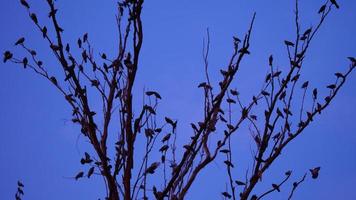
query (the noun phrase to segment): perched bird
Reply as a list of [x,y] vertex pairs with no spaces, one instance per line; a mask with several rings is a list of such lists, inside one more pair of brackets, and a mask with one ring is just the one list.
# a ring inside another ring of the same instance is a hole
[[280,189],[278,185],[276,184],[272,184],[273,189],[279,192],[280,192]]
[[287,40],[284,41],[285,45],[294,47],[294,43]]
[[313,91],[313,99],[317,99],[317,96],[318,92],[316,87]]
[[351,62],[353,67],[356,66],[356,58],[352,57],[348,57],[348,58]]
[[70,47],[68,43],[67,42],[65,49],[68,53],[70,51]]
[[269,60],[269,66],[272,66],[273,62],[273,55],[270,55]]
[[18,39],[15,44],[16,46],[24,43],[25,39],[26,38],[22,37]]
[[88,33],[85,33],[83,36],[83,42],[87,42],[88,37]]
[[28,59],[25,57],[24,57],[22,62],[25,69],[27,67],[28,63]]
[[[80,38],[79,38],[77,42],[79,48],[82,48],[82,42]],[[104,55],[104,54],[103,53],[103,55]]]
[[49,18],[54,17],[58,10],[56,9],[52,10],[51,10],[48,15]]
[[168,150],[169,146],[167,145],[162,146],[159,150],[159,151],[163,153],[164,152]]
[[235,180],[235,183],[240,186],[245,185],[247,184],[241,181]]
[[30,16],[34,23],[37,24],[38,22],[38,21],[37,17],[35,13],[31,13]]
[[20,0],[20,3],[25,7],[28,9],[30,8],[29,4],[24,0]]
[[96,168],[92,167],[91,167],[88,172],[87,176],[89,179],[94,172],[94,169]]
[[24,187],[24,184],[22,182],[18,181],[17,185],[18,183],[18,187]]
[[337,0],[330,0],[330,1],[334,6],[335,4],[335,6],[338,10],[340,8],[337,2],[335,1]]
[[308,87],[309,82],[307,81],[305,82],[304,82],[301,88],[304,89]]
[[50,78],[51,82],[55,85],[59,84],[58,83],[55,77],[53,76],[51,77]]
[[326,8],[326,5],[325,4],[321,6],[318,12],[320,14],[324,12]]
[[317,179],[319,175],[320,167],[314,167],[316,168],[310,169],[311,174],[313,179]]
[[80,171],[82,172],[80,172],[75,176],[75,180],[79,180],[78,179],[83,177],[84,176],[84,172]]
[[47,28],[45,25],[42,29],[42,35],[44,39],[47,35]]
[[232,195],[227,192],[222,192],[222,195],[227,198],[230,199],[232,198]]
[[333,90],[337,87],[336,86],[335,84],[330,84],[332,85],[328,85],[327,88]]
[[161,142],[163,143],[169,140],[171,135],[172,134],[168,134],[164,137],[163,138]]
[[159,162],[155,162],[153,163],[146,169],[145,174],[154,174],[156,169],[157,169],[160,164]]
[[312,28],[307,29],[303,34],[303,37],[305,37],[309,36],[310,32],[311,34]]
[[[105,53],[104,53],[101,55],[102,59],[107,59],[107,57]],[[79,42],[79,41],[78,40],[78,42]],[[78,44],[79,46],[79,43]]]
[[53,51],[59,51],[61,49],[60,46],[53,44],[51,44],[50,47]]
[[5,51],[4,54],[3,61],[5,64],[7,60],[10,60],[13,56],[13,54],[9,51]]

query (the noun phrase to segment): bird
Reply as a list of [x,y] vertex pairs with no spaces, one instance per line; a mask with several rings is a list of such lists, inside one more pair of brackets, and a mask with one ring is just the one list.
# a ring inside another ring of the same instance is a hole
[[83,36],[83,42],[86,42],[88,38],[88,33],[85,33]]
[[3,61],[5,64],[7,60],[10,60],[13,56],[13,54],[9,51],[5,51],[4,54]]
[[276,184],[272,184],[273,189],[279,192],[280,192],[280,189],[278,185]]
[[22,182],[18,181],[17,185],[18,183],[18,187],[24,187],[24,184]]
[[[79,48],[83,47],[82,46],[82,42],[80,38],[79,38],[77,42]],[[103,53],[103,55],[104,55],[104,54]]]
[[56,9],[52,10],[51,10],[48,15],[49,18],[54,17],[58,10]]
[[269,66],[272,66],[273,62],[273,55],[270,55],[269,60]]
[[243,182],[238,180],[235,180],[235,183],[240,186],[242,185],[246,185],[247,184]]
[[317,99],[317,96],[318,92],[316,87],[313,91],[313,99]]
[[222,192],[222,195],[227,198],[230,199],[232,198],[232,195],[227,192]]
[[28,61],[27,57],[24,57],[22,63],[23,61],[23,65],[25,69],[26,68],[28,63]]
[[284,41],[285,45],[294,47],[294,43],[287,40]]
[[24,0],[20,0],[20,3],[25,7],[28,9],[30,8],[29,4]]
[[305,82],[304,82],[301,88],[304,89],[308,87],[309,82],[307,81]]
[[67,42],[65,49],[68,53],[70,51],[70,47],[68,43]]
[[50,47],[53,51],[59,51],[61,49],[60,46],[53,44],[51,44]]
[[92,167],[91,167],[88,172],[87,176],[89,179],[94,172],[94,169],[96,168]]
[[337,2],[335,1],[337,0],[330,0],[330,1],[334,6],[335,4],[335,6],[338,10],[340,8]]
[[15,46],[19,45],[24,43],[25,39],[26,38],[22,37],[20,38],[16,41]]
[[321,167],[316,167],[312,169],[310,169],[311,174],[313,179],[317,179],[319,175],[319,172]]
[[168,134],[164,137],[163,138],[161,142],[163,143],[169,140],[171,135],[172,134]]
[[78,179],[83,177],[84,173],[85,172],[80,171],[82,172],[80,172],[75,176],[75,180],[79,180]]
[[44,39],[47,35],[47,28],[45,25],[42,29],[42,35]]
[[55,85],[59,84],[58,83],[55,77],[53,76],[51,77],[50,78],[51,82]]
[[155,162],[153,163],[146,169],[145,174],[154,174],[156,169],[159,167],[160,163],[159,162]]
[[326,7],[325,3],[324,5],[321,6],[318,12],[320,14],[324,12]]
[[38,22],[38,21],[37,17],[35,13],[31,13],[30,16],[31,18],[34,22],[36,25]]
[[163,153],[164,152],[168,150],[169,146],[167,145],[162,146],[159,150],[159,151]]

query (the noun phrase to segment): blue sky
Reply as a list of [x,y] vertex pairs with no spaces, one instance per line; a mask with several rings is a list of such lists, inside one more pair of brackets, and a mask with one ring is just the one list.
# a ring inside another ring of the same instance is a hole
[[[208,0],[160,0],[150,1],[146,0],[143,13],[144,33],[145,38],[136,88],[137,102],[142,99],[140,95],[145,87],[159,91],[163,97],[158,113],[179,120],[178,141],[182,145],[190,135],[189,123],[199,121],[202,116],[202,93],[196,86],[204,80],[202,55],[203,39],[208,27],[210,31],[211,47],[209,62],[212,79],[216,81],[220,78],[219,69],[226,65],[232,52],[232,35],[244,35],[254,10],[257,14],[251,42],[251,55],[244,62],[239,76],[233,86],[249,98],[260,89],[266,70],[268,55],[273,54],[277,63],[282,66],[287,63],[285,48],[283,41],[294,37],[293,1],[277,0],[273,1],[237,0],[214,1]],[[70,123],[70,110],[59,93],[44,80],[16,65],[1,63],[0,114],[1,133],[0,150],[0,199],[12,199],[15,192],[17,179],[22,179],[25,185],[25,199],[96,199],[104,195],[103,181],[98,177],[92,180],[76,182],[67,178],[72,176],[81,168],[79,160],[88,145],[85,139],[79,136],[78,128]],[[293,142],[266,175],[264,182],[258,190],[266,189],[270,184],[269,180],[283,179],[283,171],[292,169],[296,178],[301,177],[310,167],[321,166],[321,177],[316,181],[309,179],[298,189],[295,199],[356,199],[356,192],[353,187],[356,183],[356,123],[356,77],[354,73],[332,105],[297,140]],[[312,45],[305,61],[304,78],[309,79],[314,87],[323,87],[334,80],[333,72],[346,70],[348,63],[347,56],[356,56],[356,2],[352,0],[339,0],[341,8],[333,11]],[[115,24],[115,1],[83,0],[58,0],[60,22],[65,31],[65,38],[70,42],[74,43],[78,37],[87,32],[97,52],[105,52],[110,56],[115,56],[117,32]],[[26,42],[37,49],[45,62],[52,66],[49,70],[54,73],[59,72],[58,68],[51,55],[46,54],[47,45],[33,28],[32,24],[25,11],[16,0],[1,0],[0,5],[0,24],[2,28],[0,40],[0,50],[14,49],[13,44],[20,36],[26,36]],[[222,162],[216,162],[202,172],[186,199],[220,199],[220,192],[224,191],[226,174]],[[318,7],[325,1],[319,0],[310,1],[300,0],[302,25],[303,30],[316,23]],[[248,131],[243,129],[234,139],[238,159],[243,169],[249,158],[251,142]],[[37,13],[41,22],[47,22],[47,7],[44,1],[31,0],[31,7]],[[273,199],[285,199],[286,193],[273,194]]]

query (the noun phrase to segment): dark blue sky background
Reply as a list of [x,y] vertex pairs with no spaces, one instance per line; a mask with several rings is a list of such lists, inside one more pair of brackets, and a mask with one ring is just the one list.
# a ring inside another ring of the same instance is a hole
[[[170,116],[179,120],[178,143],[182,146],[190,135],[189,123],[199,121],[202,116],[202,92],[196,88],[197,84],[204,80],[202,56],[203,38],[209,26],[211,39],[211,49],[209,62],[212,79],[216,82],[220,76],[218,70],[227,63],[232,51],[232,35],[241,36],[245,33],[252,15],[256,10],[257,16],[251,43],[251,54],[244,62],[239,76],[234,85],[248,99],[260,89],[267,69],[267,59],[270,54],[274,54],[275,62],[282,67],[287,63],[284,39],[294,39],[294,4],[292,0],[259,1],[255,0],[225,0],[221,1],[201,0],[146,0],[143,13],[144,31],[144,41],[141,64],[138,73],[136,89],[138,103],[142,99],[141,94],[144,88],[156,89],[164,97],[159,108],[159,114]],[[12,64],[1,64],[0,80],[0,124],[1,128],[0,153],[0,199],[12,199],[16,190],[16,180],[21,179],[25,184],[25,199],[96,199],[103,196],[105,191],[101,177],[77,182],[66,178],[72,176],[81,169],[79,160],[88,145],[85,139],[79,136],[79,129],[70,122],[70,110],[61,96],[48,82],[32,73]],[[292,169],[296,178],[301,177],[310,167],[322,166],[320,178],[316,181],[309,178],[298,190],[295,199],[356,199],[355,187],[356,183],[356,77],[354,73],[332,105],[296,141],[292,143],[266,175],[259,191],[270,187],[271,180],[282,180],[284,171]],[[333,72],[346,70],[348,66],[347,56],[356,56],[356,0],[340,0],[341,9],[333,11],[312,45],[306,59],[304,71],[304,79],[311,79],[312,87],[323,87],[334,80]],[[59,0],[57,4],[60,10],[59,16],[67,41],[74,43],[84,32],[88,32],[97,53],[105,51],[109,56],[115,56],[117,33],[115,22],[115,1],[83,0]],[[26,36],[26,43],[37,49],[41,58],[50,66],[48,70],[54,73],[59,71],[53,57],[47,53],[47,45],[33,28],[34,27],[23,8],[15,0],[0,0],[0,50],[13,49],[13,43],[21,36]],[[225,175],[223,162],[214,162],[200,176],[186,199],[220,199],[220,192],[225,191]],[[234,144],[237,151],[235,155],[241,163],[241,170],[245,170],[246,163],[250,158],[250,148],[252,144],[248,130],[242,129],[234,139]],[[317,12],[323,0],[301,0],[301,17],[303,30],[316,23],[318,17]],[[35,0],[30,1],[32,9],[38,14],[40,22],[48,22],[47,13],[47,6],[44,1]],[[286,199],[286,193],[273,194],[273,199]],[[236,172],[237,177],[245,172]],[[291,184],[287,186],[288,192]]]

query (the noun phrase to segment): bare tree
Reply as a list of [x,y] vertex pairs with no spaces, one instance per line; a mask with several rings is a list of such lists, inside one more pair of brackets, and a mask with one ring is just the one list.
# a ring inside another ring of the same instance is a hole
[[[349,56],[350,64],[344,73],[339,72],[335,73],[335,81],[326,87],[326,93],[310,86],[308,81],[302,81],[301,70],[310,45],[331,11],[340,6],[333,0],[326,1],[318,11],[320,18],[313,27],[303,30],[300,25],[298,0],[295,1],[295,39],[284,41],[288,55],[289,66],[278,68],[271,54],[266,65],[269,69],[260,92],[252,97],[250,102],[245,104],[241,101],[239,91],[232,89],[231,83],[236,78],[243,61],[250,53],[250,46],[256,14],[253,14],[250,25],[244,37],[233,36],[233,51],[227,66],[219,72],[223,75],[217,86],[210,80],[208,70],[208,59],[210,43],[209,30],[204,50],[205,76],[206,80],[197,86],[204,92],[204,117],[201,121],[191,124],[192,130],[191,141],[180,149],[176,144],[177,121],[164,116],[165,124],[158,124],[156,113],[161,97],[157,91],[145,91],[145,100],[140,110],[134,110],[133,99],[133,88],[140,63],[140,54],[143,41],[143,26],[141,16],[144,0],[122,0],[117,3],[118,54],[110,59],[104,52],[97,56],[92,47],[87,33],[80,37],[75,45],[66,43],[62,37],[63,29],[57,17],[56,1],[46,0],[49,7],[50,26],[43,24],[25,0],[20,0],[35,26],[49,46],[49,50],[58,61],[58,67],[62,68],[65,79],[59,80],[59,75],[51,74],[34,49],[26,45],[25,38],[21,38],[14,44],[28,53],[28,57],[16,57],[9,51],[4,52],[4,62],[8,61],[19,64],[48,80],[64,97],[72,110],[72,122],[80,126],[82,134],[89,140],[94,154],[85,153],[79,162],[87,167],[75,175],[75,180],[96,175],[104,177],[107,191],[107,199],[113,200],[124,199],[183,199],[202,170],[219,156],[226,157],[225,164],[228,177],[228,188],[221,193],[223,197],[229,199],[261,199],[273,192],[279,191],[291,177],[292,171],[285,172],[285,177],[282,181],[271,184],[271,188],[261,194],[254,194],[255,186],[262,181],[262,176],[280,155],[282,151],[310,125],[332,102],[356,66],[356,59]],[[244,180],[236,180],[232,172],[236,170],[233,160],[240,155],[234,155],[231,146],[231,136],[237,132],[244,123],[249,125],[252,138],[255,142],[252,162]],[[307,178],[307,173],[294,183],[288,199],[291,199],[297,188]],[[148,183],[158,169],[163,176],[157,176],[161,183],[160,187]],[[91,104],[93,95],[101,98],[101,110],[95,110]],[[145,142],[145,151],[142,155],[135,151],[135,145],[139,140]],[[311,177],[317,179],[320,167],[315,167],[310,170]],[[114,157],[108,151],[113,145],[115,150]],[[160,158],[154,157],[153,151],[160,151]],[[21,194],[23,186],[21,182],[17,196]],[[183,150],[181,157],[175,152]],[[49,29],[53,30],[54,35],[49,34]],[[109,134],[115,141],[108,140]],[[235,108],[240,112],[231,112]]]

